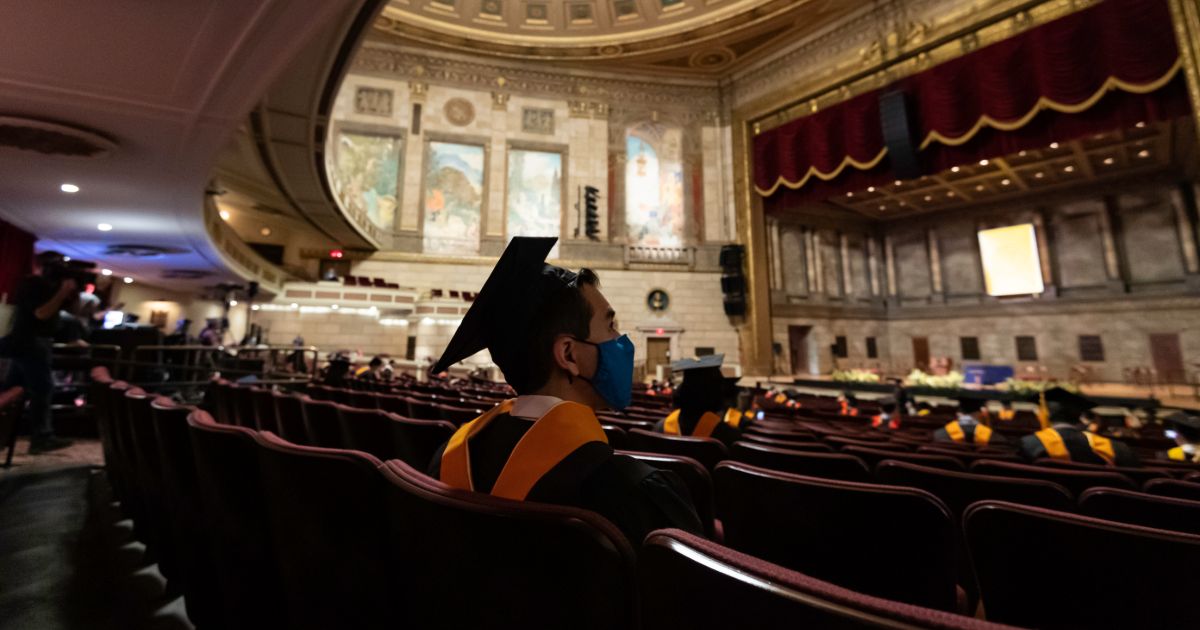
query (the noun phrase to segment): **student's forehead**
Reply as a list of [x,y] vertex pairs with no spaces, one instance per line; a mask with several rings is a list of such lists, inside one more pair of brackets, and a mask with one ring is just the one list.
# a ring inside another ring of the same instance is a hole
[[590,285],[585,285],[584,289],[584,293],[593,309],[593,312],[601,317],[607,317],[614,309],[602,293],[597,287]]

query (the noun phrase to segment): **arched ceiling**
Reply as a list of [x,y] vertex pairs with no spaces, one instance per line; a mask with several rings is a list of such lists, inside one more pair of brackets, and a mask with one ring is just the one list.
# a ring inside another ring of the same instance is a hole
[[721,76],[741,63],[811,33],[868,4],[864,0],[391,0],[375,25],[376,36],[433,47],[519,59],[566,63],[593,68],[630,69],[631,62],[639,69],[691,75]]

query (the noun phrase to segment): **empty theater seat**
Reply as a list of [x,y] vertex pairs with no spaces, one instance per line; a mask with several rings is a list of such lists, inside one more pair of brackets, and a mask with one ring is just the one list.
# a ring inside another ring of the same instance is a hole
[[892,460],[903,461],[922,465],[950,470],[965,471],[966,467],[958,458],[949,456],[929,454],[916,454],[904,451],[885,450],[884,448],[871,448],[855,446],[846,446],[841,449],[842,453],[859,457],[873,470],[879,462],[886,460]]
[[285,600],[274,603],[285,610],[289,628],[374,628],[388,625],[390,594],[403,585],[402,572],[393,570],[383,559],[388,527],[382,507],[384,480],[377,470],[382,462],[366,453],[347,450],[324,449],[291,444],[270,433],[258,433],[256,440],[263,495],[266,503],[271,542]]
[[1200,501],[1194,501],[1111,488],[1092,488],[1079,496],[1079,512],[1087,516],[1143,526],[1189,533],[1200,535]]
[[1056,483],[1042,480],[978,474],[932,468],[902,461],[891,460],[882,462],[877,467],[875,477],[878,483],[917,487],[929,492],[943,501],[956,516],[960,516],[970,504],[983,500],[998,500],[1059,510],[1070,510],[1073,504],[1071,492]]
[[452,489],[397,461],[388,462],[382,469],[386,477],[385,498],[391,521],[386,559],[409,584],[392,592],[393,622],[396,628],[546,628],[603,629],[635,627],[633,549],[613,524],[591,512],[566,507],[508,500]]
[[260,430],[278,432],[278,423],[273,390],[259,387],[250,387],[249,392],[254,410],[255,427]]
[[342,441],[341,423],[339,411],[343,406],[331,401],[305,400],[302,404],[306,433],[310,445],[325,448],[342,448]]
[[278,427],[278,435],[284,439],[295,444],[305,445],[309,443],[307,432],[304,422],[303,407],[304,401],[309,399],[306,395],[294,393],[289,394],[276,392],[272,395]]
[[1072,470],[1007,462],[981,460],[972,463],[969,469],[971,473],[1038,479],[1055,482],[1070,490],[1075,497],[1089,488],[1098,486],[1115,487],[1136,490],[1137,486],[1129,477],[1115,472]]
[[822,442],[816,442],[809,440],[795,441],[790,439],[770,437],[760,434],[748,432],[744,432],[740,437],[740,441],[750,442],[798,451],[819,452],[833,453],[836,450],[831,446]]
[[972,505],[964,516],[964,527],[980,587],[983,606],[990,620],[1026,627],[1048,628],[1177,628],[1194,624],[1197,581],[1195,567],[1200,565],[1200,536],[1142,527],[1015,504],[988,501]]
[[1096,464],[1066,461],[1049,458],[1035,460],[1035,465],[1074,470],[1112,472],[1119,473],[1128,477],[1139,486],[1153,479],[1170,478],[1171,474],[1167,471],[1162,469],[1137,467],[1113,467]]
[[905,604],[858,593],[737,551],[679,530],[659,530],[648,535],[639,555],[638,576],[643,628],[687,628],[691,630],[726,630],[745,627],[761,628],[765,630],[803,628],[938,628],[944,630],[1002,628],[994,624],[942,611]]
[[933,495],[919,489],[839,481],[777,472],[736,462],[722,462],[713,473],[717,516],[723,527],[726,544],[735,549],[839,585],[873,595],[944,610],[955,610],[957,600],[954,528],[951,511]]
[[725,444],[712,438],[669,435],[641,429],[629,429],[627,433],[630,448],[639,451],[679,455],[691,458],[701,463],[706,469],[711,470],[721,461],[727,458],[727,450]]
[[744,441],[734,442],[730,457],[737,461],[773,470],[824,478],[866,482],[871,480],[870,470],[862,460],[852,455],[839,453],[807,452],[781,448]]
[[1146,493],[1164,496],[1200,501],[1200,483],[1191,481],[1167,479],[1154,479],[1147,482],[1143,488]]
[[691,458],[683,456],[631,451],[624,451],[622,454],[631,456],[653,467],[675,473],[686,485],[697,513],[710,536],[714,535],[716,531],[711,474],[699,462]]

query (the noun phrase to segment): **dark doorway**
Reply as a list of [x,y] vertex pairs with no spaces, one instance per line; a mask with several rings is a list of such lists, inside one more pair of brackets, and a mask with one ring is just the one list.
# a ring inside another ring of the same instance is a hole
[[1160,381],[1164,383],[1186,383],[1183,358],[1178,334],[1171,333],[1169,334],[1150,334],[1150,343],[1152,359]]
[[811,330],[812,326],[788,326],[789,348],[789,355],[791,370],[791,374],[809,374],[809,355],[807,345],[807,337]]
[[659,338],[651,337],[647,339],[647,349],[646,372],[647,376],[652,379],[657,379],[657,366],[661,365],[669,367],[671,361],[670,354],[670,338],[663,337]]
[[929,342],[927,337],[913,337],[912,340],[914,363],[915,368],[927,372],[929,371],[930,361],[930,357]]

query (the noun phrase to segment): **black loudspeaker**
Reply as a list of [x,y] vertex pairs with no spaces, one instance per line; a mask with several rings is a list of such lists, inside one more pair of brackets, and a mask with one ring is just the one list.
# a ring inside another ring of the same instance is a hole
[[253,300],[257,295],[259,291],[259,283],[255,281],[249,282],[246,294],[248,299]]
[[745,278],[743,269],[744,253],[744,245],[727,245],[722,247],[719,258],[723,272],[721,283],[724,301],[724,310],[727,316],[744,316],[746,311],[745,288]]
[[599,212],[598,207],[599,189],[589,185],[584,187],[585,217],[585,234],[591,240],[599,240],[600,227],[599,226]]
[[913,113],[907,94],[898,90],[881,94],[879,98],[879,107],[883,137],[893,171],[898,179],[913,179],[925,174],[918,154],[913,132],[915,128],[912,117]]

